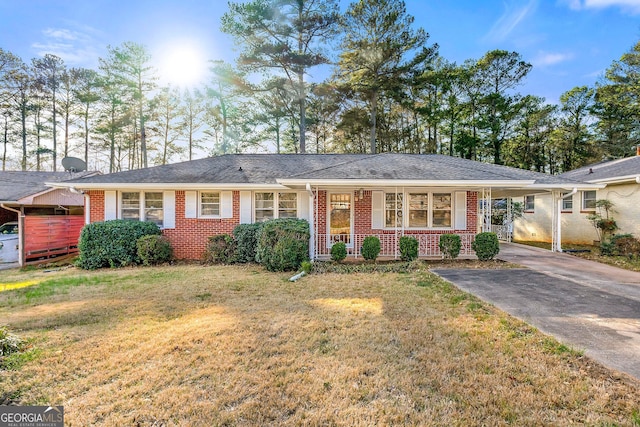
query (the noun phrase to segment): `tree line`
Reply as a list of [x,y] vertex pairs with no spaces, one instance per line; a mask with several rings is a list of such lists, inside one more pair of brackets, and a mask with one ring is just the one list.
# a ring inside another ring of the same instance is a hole
[[[416,27],[402,0],[357,0],[340,14],[337,0],[254,0],[229,4],[220,29],[233,37],[240,51],[235,65],[212,59],[207,84],[192,90],[160,85],[146,46],[131,42],[108,48],[97,69],[67,67],[62,59],[51,54],[27,62],[0,47],[0,120],[3,170],[12,166],[10,152],[18,153],[12,165],[23,170],[57,170],[60,156],[81,156],[91,168],[112,172],[219,154],[264,151],[307,153],[372,153],[381,152],[438,153],[557,174],[600,159],[632,155],[640,141],[640,42],[614,62],[594,87],[578,86],[561,95],[559,105],[549,104],[540,96],[520,94],[517,90],[533,67],[519,53],[493,49],[480,58],[457,64],[442,57],[424,29]],[[329,75],[321,82],[309,79],[315,72]]]

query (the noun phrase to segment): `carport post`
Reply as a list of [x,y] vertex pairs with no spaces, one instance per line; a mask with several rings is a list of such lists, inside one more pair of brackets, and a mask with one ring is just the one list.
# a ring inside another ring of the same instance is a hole
[[555,216],[556,218],[556,236],[552,236],[552,252],[562,252],[561,229],[561,216],[562,210],[563,200],[572,196],[577,193],[577,188],[574,188],[571,192],[559,197],[558,197]]
[[17,213],[18,217],[18,232],[19,262],[19,266],[23,267],[25,263],[24,244],[24,214],[22,210],[18,210],[7,206],[3,204],[0,204],[0,207],[13,212]]

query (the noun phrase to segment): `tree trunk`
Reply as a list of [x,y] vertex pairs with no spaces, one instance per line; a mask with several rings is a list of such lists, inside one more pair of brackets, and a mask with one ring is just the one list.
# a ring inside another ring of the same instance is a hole
[[371,95],[371,109],[370,113],[371,117],[370,140],[370,154],[376,154],[376,130],[377,108],[377,91],[373,91]]
[[53,171],[55,172],[57,169],[57,119],[56,96],[55,83],[52,91],[53,113],[53,151],[52,155],[53,161]]

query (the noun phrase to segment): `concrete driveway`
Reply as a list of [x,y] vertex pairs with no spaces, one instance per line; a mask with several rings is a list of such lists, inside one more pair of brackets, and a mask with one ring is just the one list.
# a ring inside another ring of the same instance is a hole
[[474,295],[549,334],[607,366],[626,373],[640,379],[640,273],[633,272],[581,259],[574,256],[515,244],[501,244],[500,259],[518,264],[526,268],[497,270],[459,269],[437,269],[433,271],[459,288]]

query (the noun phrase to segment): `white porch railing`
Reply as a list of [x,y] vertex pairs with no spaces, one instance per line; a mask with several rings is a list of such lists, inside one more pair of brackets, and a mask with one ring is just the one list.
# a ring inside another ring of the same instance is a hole
[[[360,249],[364,240],[367,236],[374,236],[380,238],[381,248],[380,257],[400,257],[399,244],[399,238],[403,235],[400,233],[376,233],[372,234],[361,234],[349,235],[345,234],[329,236],[328,234],[324,234],[316,235],[316,256],[330,256],[330,247],[333,243],[344,242],[347,246],[347,251],[350,256],[361,257]],[[416,238],[419,243],[419,257],[442,257],[439,247],[440,234],[411,234],[405,233],[406,236],[410,236]],[[471,246],[476,234],[470,233],[455,233],[461,236],[461,248],[460,255],[473,255],[474,253]]]
[[513,225],[491,225],[491,231],[496,233],[498,240],[509,242],[511,242],[513,237]]

